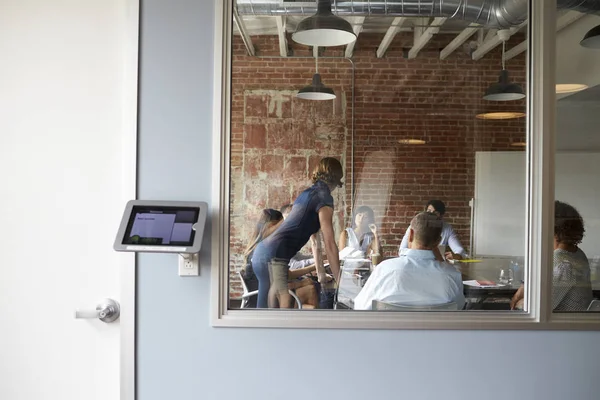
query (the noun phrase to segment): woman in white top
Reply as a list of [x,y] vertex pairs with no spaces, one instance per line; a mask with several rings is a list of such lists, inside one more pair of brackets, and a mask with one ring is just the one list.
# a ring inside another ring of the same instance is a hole
[[381,254],[379,239],[373,211],[369,206],[362,206],[355,209],[353,220],[352,228],[346,228],[341,234],[338,243],[338,248],[341,250],[347,247],[361,251],[364,257],[368,257],[371,253],[376,254]]

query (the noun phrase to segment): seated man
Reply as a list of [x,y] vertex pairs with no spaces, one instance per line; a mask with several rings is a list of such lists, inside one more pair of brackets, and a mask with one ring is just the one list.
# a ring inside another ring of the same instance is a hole
[[374,271],[354,301],[354,310],[372,310],[372,301],[376,300],[391,303],[413,305],[434,305],[452,302],[456,302],[458,310],[462,309],[465,302],[461,274],[451,265],[436,260],[433,250],[440,242],[442,230],[442,219],[433,213],[421,212],[412,219],[408,234],[408,240],[409,250],[405,251],[400,257],[386,260],[380,263]]
[[[427,203],[425,211],[438,215],[442,221],[442,227],[441,240],[438,246],[442,247],[441,253],[445,251],[446,247],[450,247],[451,251],[440,254],[440,256],[444,256],[446,260],[454,259],[459,260],[466,258],[467,254],[460,241],[457,234],[451,224],[443,220],[446,210],[445,204],[440,200],[431,200]],[[399,250],[399,256],[408,248],[408,234],[409,230],[408,228],[402,240]]]

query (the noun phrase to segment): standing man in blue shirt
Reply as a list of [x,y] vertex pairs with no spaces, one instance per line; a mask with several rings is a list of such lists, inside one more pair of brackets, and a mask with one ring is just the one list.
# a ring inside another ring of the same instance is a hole
[[[467,254],[451,224],[443,221],[443,217],[446,211],[446,207],[443,201],[435,199],[437,200],[431,200],[427,203],[425,211],[438,215],[442,221],[442,229],[441,240],[439,245],[445,248],[449,246],[451,251],[445,252],[444,256],[446,260],[460,260],[467,257]],[[402,240],[399,250],[399,255],[402,255],[408,248],[408,235],[410,227],[408,228]]]

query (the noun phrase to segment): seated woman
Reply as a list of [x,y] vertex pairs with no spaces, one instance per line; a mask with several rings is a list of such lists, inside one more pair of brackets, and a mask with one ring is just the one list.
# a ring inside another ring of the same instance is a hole
[[[252,239],[244,252],[244,256],[245,266],[242,270],[242,276],[249,291],[253,291],[258,290],[258,280],[254,272],[251,261],[254,250],[259,243],[273,233],[279,225],[283,219],[281,212],[273,209],[263,209],[261,215],[252,235]],[[290,282],[290,289],[294,289],[302,304],[308,308],[316,307],[318,303],[318,296],[316,290],[309,280],[306,282]],[[296,270],[290,279],[294,279],[308,273],[312,272],[315,268],[315,266]],[[247,308],[256,308],[257,302],[257,296],[252,296],[248,301]]]
[[367,257],[371,254],[381,254],[380,243],[376,225],[374,224],[375,220],[373,210],[367,206],[362,206],[355,209],[351,228],[346,228],[341,234],[338,242],[338,246],[340,250],[348,247],[362,252],[364,257]]
[[[552,307],[554,311],[566,311],[577,312],[586,311],[593,298],[590,276],[590,269],[588,260],[584,252],[578,247],[584,236],[584,221],[576,209],[570,205],[556,200],[555,207],[553,274]],[[524,287],[521,286],[511,301],[511,309],[523,309]]]

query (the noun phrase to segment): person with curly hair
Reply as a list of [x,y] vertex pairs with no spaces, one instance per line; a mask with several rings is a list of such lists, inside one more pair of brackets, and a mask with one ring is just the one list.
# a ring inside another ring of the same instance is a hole
[[[559,201],[555,201],[554,241],[552,307],[554,311],[566,311],[577,312],[586,311],[593,298],[590,276],[590,268],[588,260],[585,254],[578,246],[582,241],[585,233],[584,222],[580,214],[572,205]],[[524,296],[524,287],[521,286],[511,301],[511,309],[521,309]]]
[[322,233],[326,254],[334,279],[338,280],[340,271],[339,256],[333,228],[333,208],[334,204],[331,192],[342,185],[343,171],[341,163],[336,158],[326,157],[321,160],[314,170],[312,176],[313,185],[301,193],[294,202],[291,213],[278,227],[272,235],[260,242],[255,249],[251,261],[258,279],[258,295],[257,308],[292,308],[293,300],[288,291],[288,282],[290,278],[289,267],[290,260],[310,239],[319,282],[325,282],[328,278],[323,267],[319,232]]

